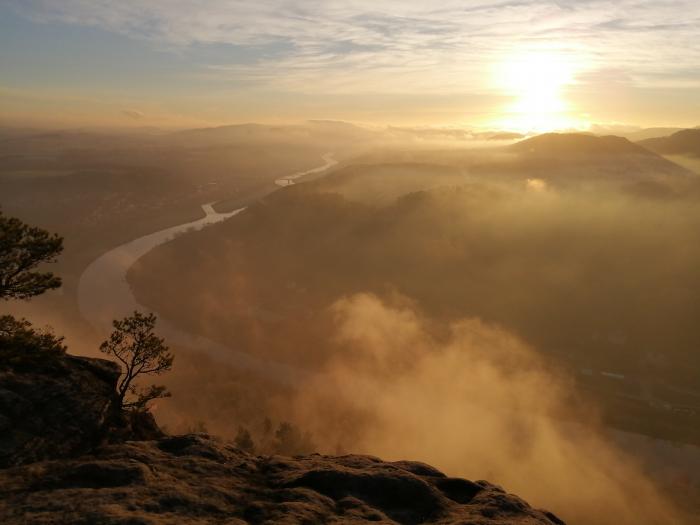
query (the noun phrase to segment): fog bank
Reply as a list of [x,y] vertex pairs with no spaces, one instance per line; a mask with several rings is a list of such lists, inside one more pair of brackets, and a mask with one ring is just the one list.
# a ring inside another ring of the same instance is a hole
[[554,370],[548,369],[532,349],[504,330],[471,318],[442,327],[424,316],[404,299],[383,300],[371,294],[359,294],[339,300],[333,307],[337,325],[336,343],[344,349],[314,379],[304,386],[288,407],[278,407],[293,414],[294,420],[311,431],[322,450],[332,453],[348,450],[378,455],[386,459],[418,459],[440,467],[451,475],[494,480],[537,505],[545,506],[572,523],[660,523],[679,523],[681,519],[632,459],[603,439],[594,426],[565,422],[564,417],[573,417],[567,381]]

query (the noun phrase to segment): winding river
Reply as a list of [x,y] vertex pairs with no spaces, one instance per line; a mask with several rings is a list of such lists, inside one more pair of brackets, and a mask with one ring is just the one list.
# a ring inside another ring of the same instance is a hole
[[[205,216],[198,220],[175,226],[143,236],[111,249],[92,262],[83,272],[78,282],[78,304],[81,315],[100,333],[108,333],[111,329],[112,321],[130,314],[135,310],[147,312],[152,310],[138,303],[126,279],[127,272],[137,260],[156,247],[168,242],[179,234],[192,230],[198,230],[241,213],[245,208],[226,213],[219,213],[214,210],[213,203],[202,205]],[[303,376],[303,372],[291,366],[252,355],[201,336],[180,330],[176,325],[161,317],[158,323],[158,331],[170,344],[189,348],[204,353],[217,360],[231,364],[237,368],[254,372],[285,383],[295,383]],[[306,175],[324,172],[337,163],[332,153],[323,155],[324,165],[275,180],[275,185],[284,186],[294,184],[296,180]]]
[[339,163],[334,158],[334,153],[327,153],[321,157],[325,163],[324,165],[304,171],[295,173],[291,175],[275,180],[275,184],[279,186],[286,186],[294,184],[297,179],[309,175],[324,172]]

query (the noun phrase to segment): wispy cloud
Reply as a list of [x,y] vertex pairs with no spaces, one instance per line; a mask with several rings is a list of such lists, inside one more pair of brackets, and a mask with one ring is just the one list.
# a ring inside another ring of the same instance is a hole
[[142,112],[137,110],[131,109],[123,109],[121,112],[124,116],[130,119],[137,120],[143,119],[146,115]]
[[542,46],[551,46],[586,63],[589,72],[624,70],[627,81],[645,85],[658,83],[659,64],[664,64],[664,83],[700,84],[700,4],[697,0],[653,1],[627,0],[445,0],[439,4],[423,1],[371,0],[235,0],[186,1],[182,0],[120,0],[15,0],[19,11],[36,20],[93,26],[132,37],[150,40],[162,46],[182,47],[197,44],[228,44],[253,48],[275,45],[275,53],[264,53],[253,61],[220,61],[203,65],[211,72],[241,81],[303,91],[410,91],[431,88],[444,91],[487,89],[484,79],[490,64],[514,50]]

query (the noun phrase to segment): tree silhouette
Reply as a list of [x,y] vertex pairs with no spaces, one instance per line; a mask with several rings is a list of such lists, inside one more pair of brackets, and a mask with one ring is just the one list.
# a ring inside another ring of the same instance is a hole
[[43,273],[34,271],[40,263],[55,262],[56,258],[63,250],[63,238],[39,228],[29,226],[16,218],[8,217],[0,212],[0,299],[26,299],[41,294],[47,290],[60,287],[61,279],[48,272]]
[[[40,294],[49,289],[58,287],[61,283],[59,278],[50,273],[41,273],[32,271],[42,262],[53,262],[62,249],[62,239],[39,228],[30,227],[18,219],[5,216],[0,210],[0,299],[26,299]],[[66,351],[62,339],[45,330],[35,330],[27,319],[17,319],[10,315],[2,315],[0,319],[0,353],[3,364],[8,365],[47,363],[46,358],[60,356]]]
[[[113,322],[114,330],[106,341],[101,344],[100,350],[115,357],[124,365],[125,369],[117,389],[120,409],[145,410],[148,402],[155,399],[167,397],[171,395],[164,386],[151,385],[145,388],[138,388],[133,381],[140,376],[153,374],[158,375],[170,370],[174,359],[163,339],[154,334],[156,316],[152,314],[145,315],[139,312],[134,312],[134,314]],[[127,394],[132,394],[132,400],[126,401]]]
[[0,364],[7,366],[29,366],[34,369],[39,366],[49,366],[53,359],[62,356],[67,351],[63,342],[63,338],[55,335],[48,329],[41,330],[35,329],[27,319],[17,319],[10,315],[2,315],[0,319]]
[[275,445],[275,452],[279,454],[292,456],[297,455],[303,455],[311,453],[315,448],[311,438],[310,434],[306,433],[302,434],[300,430],[289,422],[281,422],[275,433],[276,442]]
[[244,451],[252,454],[255,449],[255,445],[251,435],[249,431],[244,427],[240,427],[235,438],[234,443],[236,447]]

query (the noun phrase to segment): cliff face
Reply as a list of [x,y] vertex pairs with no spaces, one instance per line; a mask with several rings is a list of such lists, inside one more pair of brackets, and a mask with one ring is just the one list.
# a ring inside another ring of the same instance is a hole
[[61,457],[88,452],[99,442],[108,420],[113,413],[115,385],[121,372],[119,366],[110,361],[67,356],[46,361],[40,369],[29,369],[25,367],[0,366],[0,466],[16,465],[54,457]]
[[29,361],[0,362],[0,468],[25,464],[47,459],[70,457],[90,452],[102,442],[158,437],[162,435],[149,414],[122,414],[117,410],[116,385],[121,372],[120,367],[112,361],[65,355],[47,355],[43,360],[34,355]]
[[385,462],[370,456],[255,457],[206,435],[163,436],[149,415],[131,416],[115,410],[115,387],[120,367],[108,361],[56,355],[51,360],[18,367],[0,363],[0,524],[77,524],[288,523],[387,523],[562,524],[553,514],[531,508],[526,502],[487,482],[450,478],[426,464],[411,462]]

